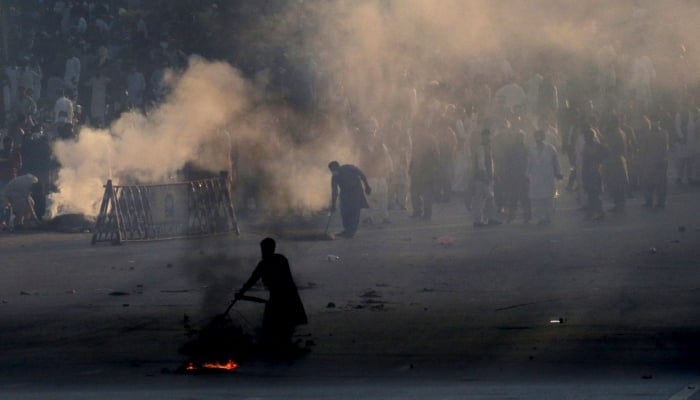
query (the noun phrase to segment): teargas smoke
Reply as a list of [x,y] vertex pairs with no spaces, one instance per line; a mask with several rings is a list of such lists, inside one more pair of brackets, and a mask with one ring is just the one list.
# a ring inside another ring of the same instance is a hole
[[234,169],[238,182],[254,179],[265,183],[259,190],[267,208],[286,210],[317,210],[329,204],[327,161],[359,162],[359,150],[370,133],[382,132],[384,142],[393,140],[391,131],[409,131],[420,136],[435,114],[446,112],[445,104],[455,102],[461,107],[490,105],[500,107],[497,89],[510,83],[526,84],[544,78],[557,82],[562,100],[593,104],[602,110],[623,106],[609,103],[608,90],[619,90],[618,95],[663,98],[698,83],[698,53],[689,47],[696,42],[700,9],[697,2],[684,0],[594,0],[582,2],[547,0],[492,1],[488,0],[400,0],[318,1],[289,1],[283,11],[259,20],[260,28],[229,35],[233,43],[250,42],[249,48],[282,49],[285,67],[306,71],[312,107],[301,111],[278,102],[267,90],[279,66],[273,60],[248,80],[226,63],[193,58],[185,72],[168,77],[172,91],[165,103],[147,115],[125,114],[107,130],[83,129],[77,143],[57,143],[55,151],[62,165],[54,205],[63,212],[76,211],[95,215],[105,180],[168,181],[188,161],[211,171]]
[[239,179],[260,179],[268,195],[266,207],[273,208],[315,210],[327,205],[329,189],[325,154],[330,154],[330,148],[343,143],[342,132],[328,132],[321,138],[296,146],[289,135],[290,126],[279,121],[290,112],[279,107],[274,108],[258,101],[262,95],[228,63],[207,61],[193,56],[187,70],[178,75],[171,72],[167,79],[172,90],[166,101],[147,115],[133,112],[124,114],[107,129],[82,128],[77,141],[57,141],[54,147],[55,154],[62,167],[58,177],[59,192],[52,196],[54,215],[68,213],[97,214],[105,182],[110,178],[116,184],[172,182],[182,178],[177,175],[186,163],[192,163],[198,168],[215,174],[226,170]]

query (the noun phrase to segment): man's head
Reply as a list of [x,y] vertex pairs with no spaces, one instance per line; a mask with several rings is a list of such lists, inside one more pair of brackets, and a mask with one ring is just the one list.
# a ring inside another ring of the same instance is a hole
[[262,258],[264,259],[274,254],[276,246],[276,243],[274,239],[268,237],[268,238],[263,239],[260,243]]
[[334,174],[336,174],[339,170],[340,166],[338,162],[336,161],[331,161],[328,165],[329,170]]

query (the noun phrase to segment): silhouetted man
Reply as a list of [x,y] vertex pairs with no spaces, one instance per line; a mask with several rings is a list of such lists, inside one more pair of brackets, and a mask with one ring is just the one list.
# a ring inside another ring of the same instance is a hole
[[354,236],[359,225],[361,209],[369,207],[365,194],[369,195],[371,192],[371,188],[364,173],[357,167],[351,164],[341,165],[336,161],[332,161],[327,165],[332,174],[331,185],[332,189],[331,212],[336,211],[336,200],[340,196],[340,208],[344,231],[338,235],[350,238]]
[[263,283],[269,292],[269,298],[265,308],[262,326],[262,335],[263,343],[268,350],[275,351],[285,350],[291,344],[290,340],[296,326],[306,324],[308,320],[296,286],[291,274],[289,263],[285,256],[275,253],[276,242],[270,238],[266,238],[260,242],[262,257],[249,279],[236,294],[236,299],[240,297],[261,279]]
[[586,219],[591,219],[598,220],[603,219],[605,214],[602,207],[602,201],[600,197],[602,192],[602,176],[601,169],[603,160],[607,157],[608,151],[599,141],[597,132],[592,128],[583,132],[585,142],[582,153],[582,169],[581,173],[583,190],[586,195]]

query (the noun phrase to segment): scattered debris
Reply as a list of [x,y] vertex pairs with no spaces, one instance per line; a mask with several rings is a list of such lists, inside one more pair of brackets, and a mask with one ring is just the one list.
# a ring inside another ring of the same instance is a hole
[[341,258],[339,256],[330,254],[328,255],[327,256],[327,261],[332,262],[337,262],[341,261]]
[[565,319],[560,317],[561,318],[552,319],[549,321],[551,325],[552,324],[563,324],[565,321]]
[[640,378],[642,379],[647,380],[653,379],[653,376],[651,375],[644,375]]
[[449,236],[445,235],[447,236],[441,236],[436,239],[437,243],[444,247],[449,247],[453,245],[454,241],[453,237]]
[[359,296],[365,298],[377,298],[381,297],[381,294],[374,290],[370,290],[372,289],[365,291],[366,292]]
[[69,289],[71,290],[67,290],[66,293],[67,294],[76,294],[77,292],[77,290],[75,289]]
[[109,293],[110,296],[128,296],[129,294],[129,293],[121,291],[114,291]]
[[657,253],[657,249],[654,247],[650,247],[649,249],[649,253],[651,254],[655,254]]
[[30,295],[30,293],[25,291],[21,291],[20,294],[21,295]]
[[336,308],[336,304],[333,302],[329,302],[326,307],[327,308]]
[[124,307],[128,307],[131,305],[127,303],[125,303],[121,305]]

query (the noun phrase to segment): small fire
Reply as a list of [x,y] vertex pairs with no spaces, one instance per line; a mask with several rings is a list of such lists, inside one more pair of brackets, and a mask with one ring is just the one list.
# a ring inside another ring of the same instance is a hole
[[234,370],[238,368],[238,364],[232,360],[229,360],[225,363],[221,363],[217,362],[211,363],[204,363],[200,365],[196,365],[190,361],[184,370],[188,371],[207,370],[207,369],[212,370],[223,370],[230,371]]

